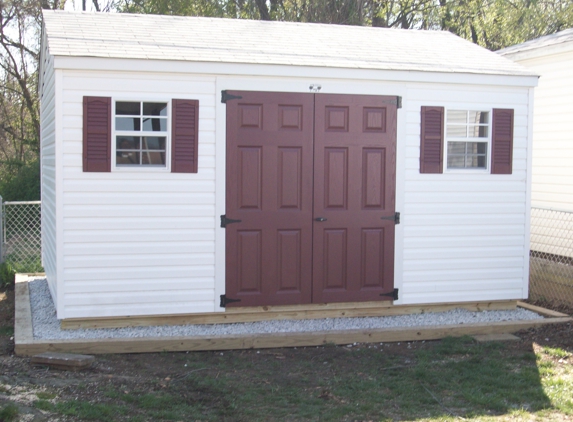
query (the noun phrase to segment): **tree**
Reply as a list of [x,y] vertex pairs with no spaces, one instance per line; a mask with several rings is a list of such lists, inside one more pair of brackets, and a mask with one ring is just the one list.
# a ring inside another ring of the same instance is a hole
[[36,184],[30,183],[30,175],[39,175],[39,151],[40,125],[38,103],[38,73],[39,43],[41,28],[41,7],[58,8],[63,5],[57,0],[50,2],[46,0],[38,1],[12,0],[0,2],[0,180],[0,194],[7,199],[39,199],[39,179]]
[[120,12],[222,17],[303,22],[314,22],[410,29],[424,29],[447,30],[489,49],[495,50],[573,26],[573,2],[566,0],[173,0],[120,0],[116,5]]
[[[573,27],[573,3],[569,0],[90,0],[95,11],[107,11],[217,17],[357,25],[394,28],[447,30],[487,48],[494,50]],[[66,0],[0,0],[0,195],[7,191],[8,185],[30,185],[23,175],[38,173],[39,140],[40,136],[38,102],[38,66],[41,25],[41,9],[63,9]],[[16,200],[38,195],[39,188],[33,187],[34,194],[18,193],[18,189],[8,189]],[[82,0],[82,7],[85,11],[88,0]]]

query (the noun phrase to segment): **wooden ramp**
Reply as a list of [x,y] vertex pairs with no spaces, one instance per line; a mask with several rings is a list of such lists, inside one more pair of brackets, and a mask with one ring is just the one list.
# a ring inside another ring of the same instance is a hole
[[[115,353],[139,353],[173,351],[195,351],[314,346],[329,344],[336,344],[430,340],[440,339],[449,336],[475,335],[509,333],[546,324],[568,322],[573,320],[567,315],[520,302],[516,305],[531,310],[545,316],[542,320],[513,321],[490,323],[479,323],[458,325],[424,326],[409,328],[399,327],[395,328],[289,333],[225,335],[217,336],[193,336],[95,339],[51,340],[33,339],[32,318],[27,277],[18,277],[15,289],[15,354],[27,356],[50,351],[58,352],[98,354]],[[485,304],[474,304],[475,310],[492,309]],[[451,304],[449,309],[463,307],[467,309],[468,304]],[[411,313],[420,313],[420,306],[412,307]],[[431,311],[432,305],[423,306],[426,312]],[[445,310],[436,306],[436,312]],[[407,314],[403,308],[400,314]]]

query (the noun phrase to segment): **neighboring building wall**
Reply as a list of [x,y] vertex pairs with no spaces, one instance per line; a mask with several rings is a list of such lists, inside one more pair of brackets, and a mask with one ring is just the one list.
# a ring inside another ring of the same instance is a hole
[[42,206],[41,222],[42,232],[42,260],[51,293],[56,303],[57,291],[56,283],[57,279],[56,226],[56,142],[56,85],[53,56],[49,55],[45,48],[47,44],[44,39],[43,45],[41,70],[42,70],[40,91],[41,95],[40,104],[41,126],[41,174]]
[[573,133],[571,129],[571,116],[573,116],[573,80],[573,52],[569,52],[520,61],[521,64],[537,72],[541,75],[538,86],[535,91],[533,141],[532,206],[543,207],[573,211]]
[[[224,292],[224,232],[218,225],[218,214],[223,214],[225,169],[224,145],[225,105],[220,103],[220,89],[280,91],[300,91],[309,88],[308,79],[288,77],[217,77],[183,74],[64,70],[63,75],[63,243],[64,306],[58,318],[154,314],[167,314],[220,311],[216,298]],[[402,222],[396,229],[395,286],[400,289],[400,304],[515,299],[527,297],[529,218],[527,167],[528,122],[530,90],[522,87],[508,88],[484,85],[391,82],[362,78],[353,71],[352,79],[311,78],[310,82],[322,83],[324,93],[403,95],[404,108],[398,111],[397,194],[396,210],[402,213]],[[175,98],[199,99],[199,174],[175,174],[148,170],[104,173],[82,173],[82,99],[85,95],[127,100],[163,100]],[[420,106],[440,106],[456,109],[514,108],[515,118],[513,175],[456,172],[429,175],[419,173],[420,133]]]
[[[543,54],[544,49],[533,52],[533,58],[516,60],[517,62],[540,74],[539,86],[535,90],[534,124],[533,133],[532,207],[538,207],[573,212],[573,133],[571,129],[571,118],[573,114],[573,51],[553,54]],[[563,224],[563,221],[571,220],[556,213],[543,213],[537,218],[531,230],[536,242],[536,249],[543,252],[573,257],[571,250],[571,240],[573,236],[573,226],[571,222]]]

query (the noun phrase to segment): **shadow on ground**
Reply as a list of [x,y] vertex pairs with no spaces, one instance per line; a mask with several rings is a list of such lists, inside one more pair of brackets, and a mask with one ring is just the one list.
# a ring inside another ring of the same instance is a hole
[[12,293],[8,292],[0,304],[0,344],[2,348],[0,382],[0,407],[15,402],[19,413],[34,421],[50,420],[62,416],[72,420],[127,421],[200,420],[204,421],[335,420],[444,420],[460,418],[483,420],[490,416],[514,415],[518,412],[552,412],[560,420],[573,416],[570,392],[573,384],[572,371],[573,333],[570,323],[523,331],[518,342],[477,343],[471,338],[448,338],[443,341],[298,348],[210,352],[109,355],[98,356],[92,369],[81,372],[67,372],[32,366],[28,359],[11,356],[10,328],[13,323]]

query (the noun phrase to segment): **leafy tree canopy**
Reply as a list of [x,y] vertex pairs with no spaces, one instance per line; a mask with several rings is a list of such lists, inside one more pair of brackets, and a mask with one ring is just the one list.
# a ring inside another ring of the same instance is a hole
[[[491,50],[495,50],[559,31],[573,26],[573,1],[569,0],[90,0],[81,0],[82,7],[97,11],[200,16],[356,25],[413,29],[447,30]],[[38,71],[41,19],[41,9],[63,9],[67,0],[0,0],[0,195],[13,200],[39,199],[39,160],[40,120],[38,90]],[[69,0],[68,4],[78,6],[74,0]]]

